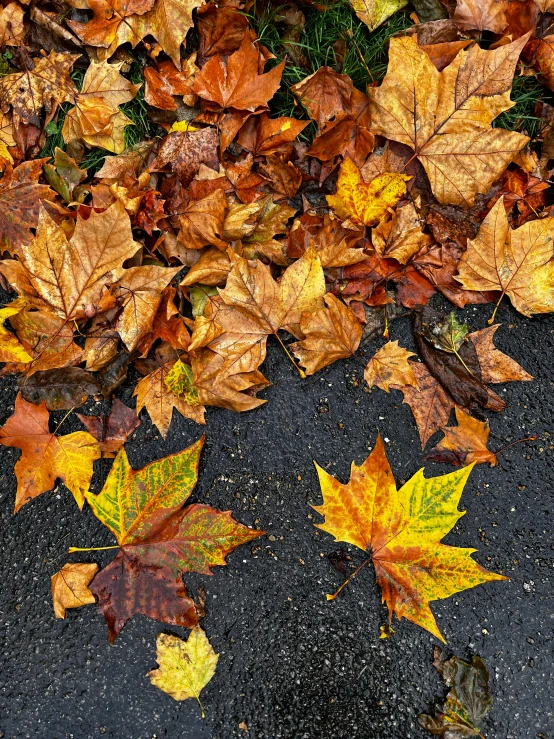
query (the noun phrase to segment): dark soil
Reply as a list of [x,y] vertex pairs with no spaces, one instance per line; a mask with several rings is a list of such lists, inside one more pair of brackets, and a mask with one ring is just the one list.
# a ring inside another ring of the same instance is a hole
[[[406,481],[423,463],[415,423],[399,392],[363,392],[362,365],[353,360],[341,362],[302,382],[277,345],[271,346],[265,369],[273,384],[265,393],[267,405],[243,415],[215,409],[208,411],[207,439],[194,500],[233,510],[239,521],[267,530],[269,536],[235,551],[213,577],[184,577],[192,594],[202,582],[206,588],[208,613],[203,625],[220,659],[215,677],[204,691],[205,722],[195,701],[177,702],[151,685],[145,674],[156,666],[155,639],[161,630],[186,636],[187,632],[135,616],[110,648],[105,624],[93,605],[69,612],[65,622],[53,618],[49,577],[68,560],[110,562],[113,551],[68,557],[66,547],[112,545],[111,536],[86,508],[81,514],[64,485],[26,505],[16,517],[12,515],[15,487],[13,467],[20,451],[1,447],[3,655],[1,737],[152,739],[423,739],[427,735],[417,726],[417,715],[445,697],[446,690],[432,665],[434,638],[408,621],[396,623],[392,640],[379,640],[379,626],[388,619],[370,569],[364,570],[333,603],[324,600],[344,579],[330,564],[329,555],[341,549],[330,536],[313,528],[318,517],[309,505],[320,502],[313,458],[346,482],[351,461],[362,462],[381,430],[396,479]],[[493,450],[516,438],[537,434],[537,443],[515,445],[500,457],[498,467],[477,466],[461,500],[467,513],[445,540],[452,545],[476,547],[479,563],[510,576],[510,582],[491,583],[432,604],[449,649],[464,659],[480,653],[490,670],[494,704],[483,731],[488,739],[553,739],[552,654],[553,601],[550,580],[553,549],[551,512],[554,477],[553,396],[554,316],[523,319],[507,307],[500,310],[496,344],[536,377],[532,383],[512,383],[499,391],[509,404],[501,416],[491,416]],[[204,430],[176,414],[166,443],[146,419],[126,447],[135,468],[186,447]],[[15,380],[3,380],[2,424],[13,412]],[[489,306],[464,311],[472,330],[484,327],[491,310]],[[413,348],[409,322],[403,319],[393,324],[391,338]],[[443,465],[425,463],[428,476],[452,470]],[[65,433],[81,427],[73,415],[62,426]],[[131,385],[118,393],[122,400],[133,406]],[[357,564],[363,554],[345,547]]]

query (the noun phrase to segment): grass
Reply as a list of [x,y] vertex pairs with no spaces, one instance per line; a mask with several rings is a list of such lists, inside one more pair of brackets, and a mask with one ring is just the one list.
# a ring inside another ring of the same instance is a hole
[[[367,28],[356,16],[347,0],[339,0],[330,4],[324,12],[304,7],[306,22],[300,41],[295,45],[308,61],[308,68],[295,65],[289,57],[282,79],[282,87],[269,104],[273,115],[286,115],[298,118],[306,117],[305,112],[297,104],[289,88],[322,66],[330,66],[338,72],[350,75],[355,86],[362,90],[373,82],[381,80],[386,71],[387,63],[386,43],[393,34],[412,24],[406,13],[397,13],[384,25],[371,34]],[[248,17],[262,44],[268,48],[275,56],[274,64],[279,63],[286,55],[281,36],[286,27],[279,20],[280,9],[263,4],[258,14],[255,6]],[[344,57],[340,58],[336,42],[344,42]]]
[[534,115],[535,104],[540,100],[550,96],[547,90],[538,78],[529,76],[519,76],[514,78],[512,87],[511,98],[515,103],[514,107],[503,113],[493,122],[493,126],[521,132],[527,135],[532,139],[537,136],[542,121]]

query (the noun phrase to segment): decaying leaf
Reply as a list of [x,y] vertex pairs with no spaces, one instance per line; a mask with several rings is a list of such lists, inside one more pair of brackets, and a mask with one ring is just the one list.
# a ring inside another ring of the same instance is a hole
[[444,739],[466,739],[470,737],[483,738],[480,728],[481,722],[491,708],[492,700],[489,690],[489,674],[483,660],[478,656],[474,656],[470,664],[454,656],[446,660],[441,649],[436,647],[433,663],[449,689],[445,703],[436,713],[435,717],[422,713],[418,718],[419,724],[429,732]]
[[226,556],[239,545],[263,534],[236,522],[230,512],[220,512],[206,505],[194,504],[183,507],[196,483],[199,459],[204,437],[189,448],[152,463],[137,471],[131,469],[124,449],[118,453],[101,493],[97,496],[87,492],[86,497],[94,514],[114,535],[120,548],[116,558],[95,577],[90,589],[98,597],[99,607],[107,622],[111,643],[131,617],[139,613],[170,624],[191,627],[198,623],[193,601],[187,595],[182,580],[182,572],[194,572],[209,575],[213,566],[224,565]]
[[55,616],[62,619],[66,617],[66,609],[80,607],[88,604],[95,603],[95,598],[88,586],[90,582],[99,570],[98,564],[93,563],[67,563],[51,577],[51,585],[53,604]]
[[134,412],[118,399],[114,397],[109,415],[89,416],[77,414],[78,417],[90,433],[97,441],[101,451],[105,457],[115,456],[129,437],[141,423]]
[[438,639],[444,641],[430,608],[430,602],[486,582],[509,579],[501,575],[487,571],[473,560],[474,549],[441,545],[441,539],[448,533],[463,514],[457,507],[472,466],[443,476],[425,479],[421,469],[398,491],[379,435],[373,451],[360,467],[352,463],[350,481],[345,486],[316,464],[324,502],[314,508],[325,520],[316,527],[334,536],[335,540],[352,544],[365,552],[374,565],[377,579],[389,611],[389,620],[394,613],[399,619],[405,618],[426,629]]
[[90,372],[77,367],[66,367],[62,369],[52,369],[41,371],[37,371],[31,376],[20,381],[19,386],[22,397],[27,401],[38,405],[44,401],[48,410],[67,410],[82,405],[90,395],[98,393],[100,389],[100,384]]
[[203,689],[214,676],[219,656],[215,652],[202,628],[197,625],[192,630],[186,642],[175,636],[162,633],[157,636],[157,656],[158,668],[148,673],[151,683],[165,692],[178,701],[194,698],[199,702],[203,718],[205,714],[200,701],[200,694]]
[[359,19],[367,25],[370,31],[374,30],[383,23],[396,12],[401,9],[407,4],[407,0],[350,0],[353,8]]
[[49,431],[49,415],[44,402],[38,406],[28,402],[19,394],[16,399],[14,414],[8,420],[0,430],[0,444],[21,449],[22,454],[15,466],[15,472],[18,484],[16,493],[15,512],[32,499],[53,488],[57,478],[61,479],[73,495],[80,508],[84,506],[85,496],[92,476],[94,460],[99,458],[100,452],[96,441],[88,432],[79,431],[63,436],[57,436]]
[[25,301],[16,300],[10,304],[0,309],[0,362],[18,362],[27,363],[32,361],[32,358],[19,341],[17,336],[6,328],[4,324],[5,321],[21,312],[25,306]]

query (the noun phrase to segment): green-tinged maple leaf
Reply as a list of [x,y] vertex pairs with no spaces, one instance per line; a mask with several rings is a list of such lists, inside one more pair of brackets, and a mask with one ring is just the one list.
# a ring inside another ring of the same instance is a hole
[[345,486],[316,464],[323,496],[324,504],[313,508],[326,519],[316,527],[333,535],[336,541],[346,542],[358,547],[368,554],[366,562],[373,561],[377,580],[382,590],[382,596],[388,607],[390,620],[394,612],[400,620],[404,617],[429,631],[437,638],[444,641],[430,608],[430,602],[489,581],[508,579],[501,575],[487,571],[471,558],[475,549],[447,546],[440,541],[464,514],[457,507],[464,487],[473,465],[443,476],[426,479],[421,469],[398,490],[379,435],[373,451],[361,466],[352,464],[350,481]]
[[225,557],[238,546],[263,534],[234,521],[230,511],[219,511],[206,505],[193,504],[183,508],[196,483],[200,453],[204,442],[203,438],[183,451],[147,465],[136,471],[131,468],[124,450],[119,451],[101,494],[86,494],[94,514],[115,536],[120,549],[115,559],[96,576],[91,585],[107,623],[112,643],[127,621],[135,614],[142,614],[170,624],[191,627],[198,621],[194,603],[187,595],[181,577],[184,571],[210,575],[212,566],[225,565]]

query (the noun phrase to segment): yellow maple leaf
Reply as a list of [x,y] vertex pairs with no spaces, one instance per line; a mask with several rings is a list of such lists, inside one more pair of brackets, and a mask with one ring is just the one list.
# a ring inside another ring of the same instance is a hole
[[[468,246],[459,263],[457,278],[466,290],[487,291],[501,291],[500,301],[507,294],[515,308],[526,316],[554,311],[554,239],[554,217],[549,217],[528,222],[514,230],[510,230],[502,196],[496,203],[483,222],[475,240],[468,242]],[[494,320],[495,310],[489,322]]]
[[202,690],[214,676],[219,656],[215,652],[201,626],[195,626],[186,642],[175,636],[162,633],[157,636],[157,660],[159,667],[148,673],[151,683],[165,692],[178,701],[194,698],[198,701],[202,712],[202,717],[206,717],[199,698]]
[[399,619],[405,618],[426,629],[440,640],[444,641],[429,605],[431,601],[446,598],[460,591],[491,581],[509,579],[485,569],[472,559],[475,549],[447,546],[440,541],[464,514],[456,508],[473,465],[439,477],[425,479],[422,468],[398,490],[379,435],[374,449],[361,466],[352,463],[350,480],[345,486],[316,464],[324,502],[314,508],[325,520],[316,527],[334,536],[336,540],[354,545],[367,553],[368,557],[362,565],[373,561],[377,581],[381,588],[383,601],[387,603],[390,620],[394,612]]
[[349,0],[352,6],[359,19],[368,26],[369,30],[373,31],[395,13],[407,5],[407,0]]
[[346,158],[341,165],[335,195],[325,196],[329,205],[341,219],[348,220],[357,225],[372,225],[379,221],[388,209],[395,205],[406,193],[406,183],[411,177],[398,173],[385,173],[373,178],[369,184],[364,181],[360,170],[352,159]]
[[0,362],[18,362],[27,363],[32,361],[32,357],[28,353],[18,339],[16,335],[5,328],[4,321],[20,313],[25,308],[26,302],[18,298],[10,304],[0,309]]

